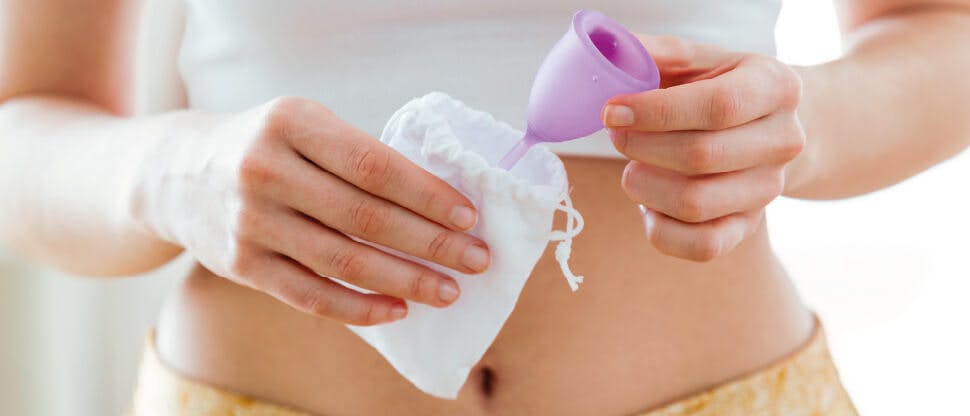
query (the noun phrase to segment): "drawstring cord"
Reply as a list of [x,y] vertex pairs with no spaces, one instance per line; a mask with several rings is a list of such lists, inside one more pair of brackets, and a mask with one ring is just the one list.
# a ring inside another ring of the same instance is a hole
[[566,230],[553,230],[549,237],[549,241],[559,241],[555,251],[555,257],[572,291],[577,291],[580,283],[584,281],[584,276],[578,276],[573,273],[568,265],[568,261],[571,255],[572,245],[572,239],[578,235],[582,230],[584,226],[584,221],[582,216],[577,209],[573,207],[571,200],[567,194],[561,204],[557,206],[557,210],[562,211],[567,215]]

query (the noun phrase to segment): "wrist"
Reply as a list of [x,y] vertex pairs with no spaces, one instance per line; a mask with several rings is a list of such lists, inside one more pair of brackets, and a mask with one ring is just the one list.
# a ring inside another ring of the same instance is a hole
[[139,135],[145,138],[145,144],[133,158],[137,166],[126,187],[125,198],[125,217],[135,230],[165,244],[186,247],[171,225],[172,217],[185,214],[189,207],[181,207],[177,204],[184,199],[174,193],[179,192],[179,181],[187,174],[189,169],[205,163],[206,155],[210,153],[205,134],[227,116],[194,111],[178,111],[160,115],[147,120],[132,120],[125,130],[131,135]]
[[820,164],[820,146],[819,133],[815,127],[815,119],[816,115],[814,105],[817,101],[814,93],[822,89],[817,86],[822,81],[819,67],[813,66],[791,66],[801,79],[802,91],[796,115],[806,138],[802,152],[785,167],[785,184],[783,192],[784,196],[798,197],[802,194],[802,190],[811,183],[818,174]]

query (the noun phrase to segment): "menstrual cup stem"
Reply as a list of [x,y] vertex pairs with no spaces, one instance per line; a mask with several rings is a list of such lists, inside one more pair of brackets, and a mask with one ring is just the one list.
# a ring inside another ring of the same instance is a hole
[[511,170],[512,168],[538,140],[528,133],[509,151],[506,154],[498,163],[498,167],[507,170]]

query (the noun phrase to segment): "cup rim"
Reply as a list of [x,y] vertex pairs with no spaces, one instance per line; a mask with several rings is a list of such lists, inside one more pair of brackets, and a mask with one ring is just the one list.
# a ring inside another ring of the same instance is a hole
[[[616,21],[600,12],[593,10],[584,9],[577,11],[574,15],[572,23],[572,30],[579,39],[584,48],[594,56],[597,63],[608,72],[629,84],[641,89],[652,87],[652,82],[659,82],[659,73],[655,62],[650,54],[636,36]],[[615,35],[624,37],[627,41],[632,43],[647,61],[648,73],[645,78],[637,77],[618,67],[607,59],[599,50],[593,42],[584,26],[592,21],[603,26]]]

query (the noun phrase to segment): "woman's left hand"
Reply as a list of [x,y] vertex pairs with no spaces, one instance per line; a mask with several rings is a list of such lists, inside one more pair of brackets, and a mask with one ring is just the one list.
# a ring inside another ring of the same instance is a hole
[[663,253],[695,261],[708,261],[729,252],[761,226],[766,205],[783,192],[786,166],[802,151],[806,137],[796,113],[801,91],[801,79],[792,69],[775,59],[761,55],[732,52],[676,38],[640,36],[661,71],[662,89],[615,97],[603,109],[603,120],[618,151],[631,159],[623,174],[622,187],[630,198],[641,205],[649,240]]

